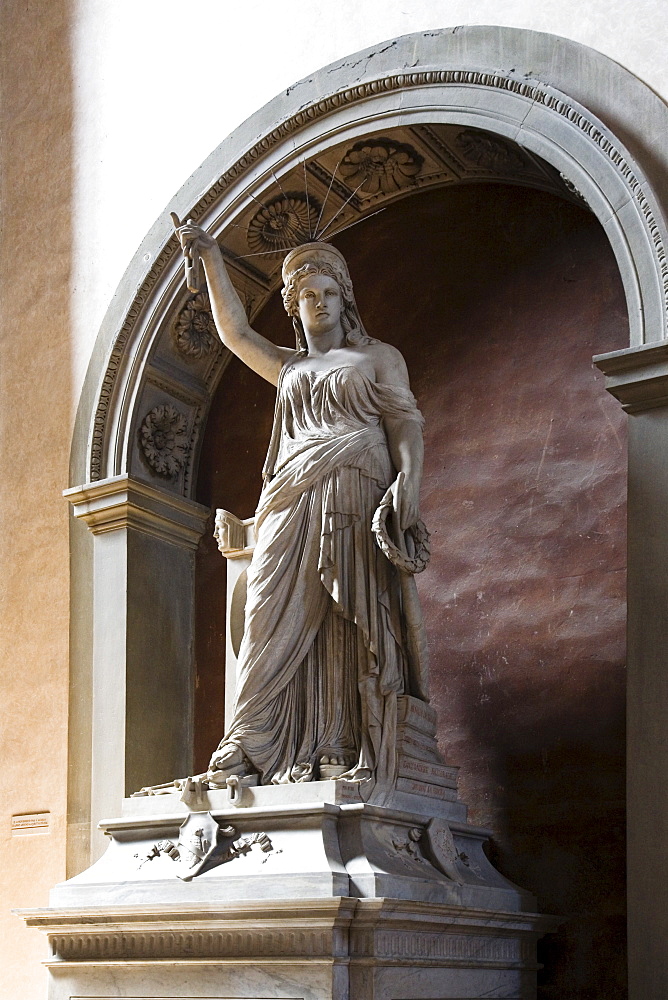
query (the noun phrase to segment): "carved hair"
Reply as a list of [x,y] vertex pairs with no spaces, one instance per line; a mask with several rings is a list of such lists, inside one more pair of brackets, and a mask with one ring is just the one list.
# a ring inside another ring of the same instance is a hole
[[292,317],[299,351],[307,352],[306,340],[299,315],[298,295],[300,282],[306,277],[319,274],[334,278],[339,288],[342,300],[341,321],[347,344],[352,345],[373,343],[377,342],[366,333],[354,298],[352,283],[342,257],[341,264],[332,256],[331,262],[319,259],[317,254],[315,259],[308,260],[294,270],[284,268],[284,287],[282,291],[284,306],[288,315]]

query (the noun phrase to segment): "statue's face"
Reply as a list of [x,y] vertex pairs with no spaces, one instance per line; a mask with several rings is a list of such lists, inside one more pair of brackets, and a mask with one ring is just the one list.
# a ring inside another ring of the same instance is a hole
[[307,276],[300,281],[297,299],[300,318],[306,332],[312,335],[327,333],[337,328],[340,323],[342,300],[339,286],[335,279],[327,275],[316,274]]

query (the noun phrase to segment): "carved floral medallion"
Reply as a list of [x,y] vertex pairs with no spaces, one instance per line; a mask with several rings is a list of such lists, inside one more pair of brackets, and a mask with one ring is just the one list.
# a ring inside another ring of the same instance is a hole
[[274,199],[258,211],[249,224],[247,235],[249,247],[256,253],[281,253],[313,238],[319,216],[320,206],[312,197],[300,194],[288,194]]
[[383,138],[360,141],[347,151],[339,167],[339,171],[349,184],[369,195],[390,194],[407,187],[413,184],[422,167],[423,159],[411,146]]
[[173,330],[173,337],[176,348],[181,355],[188,360],[198,360],[210,354],[217,349],[220,343],[211,311],[210,301],[206,292],[201,292],[190,298],[179,314]]
[[140,444],[144,455],[149,465],[156,474],[171,479],[175,479],[187,460],[189,449],[189,439],[187,431],[187,418],[171,404],[163,404],[155,407],[146,415],[141,425],[139,434]]

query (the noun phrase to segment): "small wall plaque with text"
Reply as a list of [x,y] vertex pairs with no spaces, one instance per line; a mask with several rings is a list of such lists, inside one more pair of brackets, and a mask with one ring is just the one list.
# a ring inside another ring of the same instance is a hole
[[11,817],[11,836],[21,836],[41,834],[46,834],[50,833],[50,812],[39,812],[41,813],[18,814]]

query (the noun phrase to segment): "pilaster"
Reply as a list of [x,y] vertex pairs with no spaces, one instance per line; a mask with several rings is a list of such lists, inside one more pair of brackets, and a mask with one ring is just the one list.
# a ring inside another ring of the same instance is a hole
[[94,536],[93,600],[95,623],[93,646],[91,791],[91,841],[93,858],[104,848],[104,837],[96,830],[100,818],[118,813],[123,797],[147,783],[162,781],[191,772],[193,693],[193,664],[194,554],[208,517],[208,508],[180,496],[171,495],[123,475],[65,491],[75,516],[84,520]]
[[668,797],[665,792],[668,770],[668,741],[665,734],[668,709],[668,341],[597,356],[593,361],[606,376],[606,387],[629,415],[628,456],[628,547],[627,820],[629,968],[630,996],[635,1000],[664,997],[668,974],[668,953],[664,945],[668,937]]

